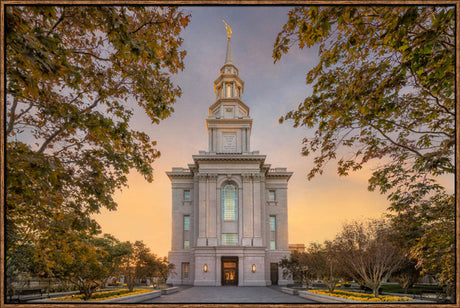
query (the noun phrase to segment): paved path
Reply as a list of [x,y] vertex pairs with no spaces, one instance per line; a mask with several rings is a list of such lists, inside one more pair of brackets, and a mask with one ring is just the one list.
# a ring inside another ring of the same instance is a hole
[[144,301],[142,303],[218,303],[316,303],[313,301],[296,296],[283,293],[276,287],[240,287],[226,286],[224,287],[196,287],[182,288],[179,292]]

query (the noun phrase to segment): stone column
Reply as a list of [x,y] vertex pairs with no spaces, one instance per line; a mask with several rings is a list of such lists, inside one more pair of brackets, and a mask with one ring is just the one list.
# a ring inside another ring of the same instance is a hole
[[196,242],[199,236],[199,227],[198,229],[199,223],[199,176],[195,173],[194,180],[192,205],[193,207],[193,235],[192,239],[194,247],[195,246],[197,246],[197,242]]
[[[218,246],[221,240],[222,226],[222,203],[221,188],[217,187],[217,183],[216,184],[216,188],[215,192],[216,198],[216,230],[217,244]],[[217,177],[216,181],[216,183],[218,179]]]
[[208,138],[209,136],[208,141],[209,139],[208,144],[209,144],[208,146],[208,150],[209,152],[213,152],[213,128],[209,128],[208,131]]
[[221,264],[221,256],[217,255],[216,254],[215,269],[215,285],[217,286],[221,286],[221,278],[222,273]]
[[246,138],[247,142],[246,143],[248,153],[250,150],[250,132],[248,128],[246,131]]
[[199,232],[197,242],[197,246],[206,246],[206,223],[207,225],[206,216],[206,204],[207,200],[206,197],[206,193],[207,175],[205,174],[200,174],[198,175],[199,179],[199,201],[198,199],[199,205],[198,222]]
[[242,151],[243,153],[247,152],[246,144],[246,140],[247,128],[243,128],[242,133]]
[[262,239],[261,246],[265,245],[266,247],[267,235],[267,209],[265,205],[266,205],[266,179],[265,175],[261,174],[260,189],[260,193],[261,203],[260,201],[261,208],[260,213],[261,217],[260,224],[260,232]]
[[216,208],[217,202],[217,194],[216,190],[217,182],[216,184],[217,179],[217,175],[213,174],[208,176],[208,186],[207,221],[208,222],[207,229],[207,240],[208,246],[217,246],[217,206]]
[[242,246],[252,246],[253,230],[253,200],[254,194],[251,176],[250,174],[243,174],[243,208],[242,215],[243,213],[242,222],[243,231],[242,238]]
[[172,236],[171,241],[172,239],[171,246],[172,250],[177,250],[182,249],[181,240],[182,240],[183,230],[180,219],[181,213],[178,209],[182,205],[182,201],[180,197],[182,190],[175,187],[174,183],[173,181],[172,188],[172,205],[173,209],[172,214]]
[[238,243],[240,246],[242,242],[243,232],[243,210],[242,210],[244,205],[243,194],[243,189],[242,187],[238,187]]
[[288,225],[287,218],[288,220],[287,196],[287,182],[285,188],[279,189],[277,190],[277,194],[279,191],[280,197],[280,202],[279,206],[282,206],[283,208],[282,214],[280,216],[280,222],[284,222],[279,224],[280,228],[280,232],[277,232],[277,240],[279,244],[278,249],[281,250],[288,250]]
[[253,245],[256,246],[262,246],[262,232],[261,228],[262,224],[261,205],[262,200],[261,199],[261,175],[259,174],[254,174],[253,176],[254,198],[253,202],[254,206],[253,208],[254,212],[254,234]]
[[217,130],[214,128],[213,127],[212,134],[213,132],[213,136],[212,151],[213,153],[217,152]]

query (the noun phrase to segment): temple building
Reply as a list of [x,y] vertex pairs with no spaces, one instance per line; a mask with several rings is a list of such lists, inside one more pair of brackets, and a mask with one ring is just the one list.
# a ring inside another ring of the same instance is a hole
[[277,263],[284,257],[290,254],[288,243],[287,186],[292,173],[283,168],[273,168],[265,162],[266,156],[250,149],[251,130],[253,121],[249,114],[250,109],[241,99],[244,89],[244,84],[232,59],[231,46],[231,29],[226,25],[228,34],[226,57],[219,76],[214,82],[216,100],[209,108],[209,115],[206,120],[209,142],[208,151],[200,151],[198,155],[192,155],[193,163],[186,168],[173,168],[167,174],[172,184],[172,246],[168,256],[169,262],[175,264],[175,269],[168,279],[168,283],[175,285],[216,286],[232,285],[247,286],[286,285],[289,281],[284,279]]

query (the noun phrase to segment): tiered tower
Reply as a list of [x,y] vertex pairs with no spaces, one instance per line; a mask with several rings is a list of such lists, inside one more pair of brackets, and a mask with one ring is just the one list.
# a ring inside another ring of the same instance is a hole
[[231,47],[231,29],[227,26],[227,50],[224,64],[220,70],[219,77],[213,82],[217,100],[209,107],[209,115],[206,120],[209,140],[208,150],[192,156],[194,163],[185,168],[174,168],[167,174],[172,183],[172,246],[169,256],[169,262],[175,264],[176,272],[169,277],[168,282],[174,284],[206,285],[211,286],[231,285],[248,286],[261,286],[287,283],[278,269],[278,262],[284,257],[289,255],[288,244],[287,211],[287,183],[292,174],[284,168],[271,169],[265,162],[266,156],[250,150],[250,143],[252,120],[249,115],[249,108],[241,99],[244,89],[244,83],[239,76],[239,72],[233,62]]

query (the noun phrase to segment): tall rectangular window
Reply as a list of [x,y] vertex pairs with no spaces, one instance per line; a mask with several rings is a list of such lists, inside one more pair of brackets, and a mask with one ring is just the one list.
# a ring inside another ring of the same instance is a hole
[[189,231],[190,229],[190,216],[186,215],[188,216],[184,216],[184,224],[183,222],[184,227],[184,231]]
[[270,231],[276,231],[276,216],[270,216]]
[[184,190],[184,201],[189,201],[191,200],[190,195],[190,190]]
[[182,263],[182,279],[188,279],[189,277],[189,263]]
[[235,246],[238,244],[238,238],[237,234],[229,233],[225,233],[223,234],[222,235],[222,245],[226,245]]
[[222,189],[222,198],[223,208],[222,212],[223,216],[223,220],[237,220],[237,208],[238,204],[237,195],[237,190],[235,185],[231,184],[226,184]]
[[275,201],[276,199],[276,195],[275,190],[269,190],[269,201]]
[[190,249],[190,217],[189,215],[185,215],[184,217],[183,215],[183,248],[186,249]]
[[269,216],[269,220],[270,236],[270,248],[271,250],[275,250],[276,248],[276,216]]

